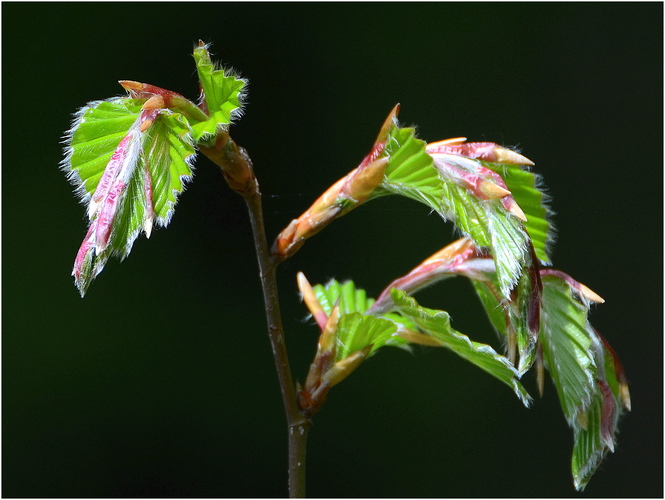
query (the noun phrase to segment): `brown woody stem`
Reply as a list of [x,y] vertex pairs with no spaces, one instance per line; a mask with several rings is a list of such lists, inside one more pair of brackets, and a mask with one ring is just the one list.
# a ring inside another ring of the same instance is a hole
[[[244,197],[249,213],[260,272],[268,329],[268,334],[273,353],[287,419],[289,459],[289,496],[293,498],[301,498],[305,496],[306,474],[306,445],[311,422],[309,418],[301,413],[298,404],[285,343],[276,278],[276,268],[278,264],[272,257],[267,242],[264,223],[261,196],[258,183],[254,175],[251,161],[245,150],[239,147],[227,136],[226,140],[218,143],[218,148],[201,148],[202,152],[221,167],[230,186]],[[229,176],[228,164],[233,167]],[[243,179],[239,184],[238,179]]]

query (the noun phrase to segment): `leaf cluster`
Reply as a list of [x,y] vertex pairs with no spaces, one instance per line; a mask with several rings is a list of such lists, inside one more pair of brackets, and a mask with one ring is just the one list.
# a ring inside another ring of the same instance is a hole
[[[321,332],[317,350],[304,385],[298,389],[298,405],[308,417],[321,409],[331,388],[349,376],[360,364],[386,346],[408,349],[415,344],[447,348],[508,386],[526,406],[532,401],[520,380],[525,373],[535,367],[541,393],[546,370],[551,376],[564,414],[574,434],[572,472],[576,488],[583,489],[607,452],[613,451],[620,412],[631,407],[624,370],[610,345],[588,322],[590,306],[603,300],[589,289],[561,271],[553,270],[549,250],[555,236],[547,197],[529,159],[519,153],[490,142],[468,142],[463,137],[428,143],[417,137],[415,129],[399,125],[397,105],[386,118],[370,151],[358,166],[324,192],[313,204],[278,235],[271,250],[274,265],[294,255],[305,243],[339,217],[376,198],[397,195],[420,202],[455,226],[462,238],[429,257],[404,276],[392,280],[375,300],[350,281],[311,286],[302,274],[297,278],[301,293]],[[241,115],[247,81],[213,63],[207,46],[202,43],[193,51],[201,89],[200,99],[195,103],[177,93],[142,82],[120,81],[129,95],[90,103],[77,112],[67,137],[63,168],[87,210],[89,228],[77,255],[72,273],[82,296],[113,254],[125,259],[140,233],[150,236],[153,226],[167,226],[186,183],[192,178],[194,157],[199,150],[220,165],[231,188],[244,195],[259,192],[248,155],[230,139],[230,124]],[[475,341],[452,327],[449,313],[421,306],[412,295],[422,288],[458,275],[470,280],[504,349]]]

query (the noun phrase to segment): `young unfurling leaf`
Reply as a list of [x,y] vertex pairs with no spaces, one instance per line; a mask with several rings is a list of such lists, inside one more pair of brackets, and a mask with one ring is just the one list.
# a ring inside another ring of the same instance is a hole
[[[422,307],[412,297],[408,297],[403,291],[393,289],[391,295],[399,314],[414,322],[417,326],[419,333],[426,335],[426,340],[421,342],[427,345],[439,345],[449,349],[468,361],[474,364],[510,387],[526,407],[529,405],[530,397],[519,381],[519,374],[511,362],[506,357],[496,352],[490,345],[472,341],[465,335],[453,329],[450,324],[450,317],[446,312],[434,310]],[[417,342],[417,338],[407,334],[403,338]]]
[[619,416],[624,409],[630,410],[630,399],[623,369],[612,348],[588,323],[587,317],[591,301],[602,300],[597,295],[565,274],[558,271],[543,271],[543,310],[540,337],[545,362],[557,391],[562,409],[574,434],[574,446],[572,462],[572,470],[576,488],[580,490],[584,488],[607,452],[614,451],[615,437]]
[[[545,218],[539,219],[542,207],[539,203],[538,191],[534,192],[533,176],[520,176],[516,172],[533,163],[521,155],[492,143],[464,143],[465,139],[455,139],[429,144],[416,138],[414,129],[399,127],[396,117],[397,106],[386,119],[373,147],[358,168],[336,183],[299,218],[292,221],[278,237],[273,248],[275,258],[282,260],[294,254],[308,238],[320,231],[334,219],[345,214],[365,201],[389,194],[396,194],[410,198],[422,203],[454,223],[459,230],[469,236],[479,248],[487,248],[491,257],[495,260],[500,292],[506,301],[527,269],[534,266],[529,229],[540,230]],[[529,214],[535,214],[535,221],[525,226],[528,219],[501,176],[489,166],[511,172],[511,185],[518,189],[521,198],[528,202]],[[361,172],[371,172],[372,183],[367,183],[361,197],[351,196]],[[540,260],[545,260],[544,248],[545,240],[537,239],[535,250]],[[526,188],[520,191],[519,181],[527,182]]]
[[144,231],[149,238],[154,225],[166,226],[170,221],[177,198],[192,175],[192,165],[198,140],[210,141],[205,154],[216,154],[216,144],[229,145],[228,135],[216,141],[218,132],[226,132],[232,118],[240,113],[242,94],[246,81],[214,68],[205,45],[201,44],[194,52],[203,93],[202,104],[198,106],[177,93],[149,84],[126,80],[119,81],[130,96],[91,102],[77,113],[72,127],[67,136],[66,156],[62,166],[80,198],[87,206],[89,228],[76,258],[73,273],[76,284],[83,296],[94,278],[101,272],[109,258],[114,254],[124,258],[128,255],[137,236]]
[[73,273],[77,287],[83,296],[92,280],[101,272],[110,255],[119,255],[122,259],[128,255],[137,236],[144,231],[149,238],[154,224],[166,226],[170,220],[174,206],[186,180],[190,178],[194,149],[189,124],[183,116],[167,109],[141,110],[142,103],[132,99],[114,99],[90,104],[80,112],[71,133],[65,167],[82,198],[88,205],[89,230],[76,258]]
[[193,125],[193,135],[196,141],[206,141],[214,137],[221,128],[228,128],[234,118],[240,116],[247,82],[246,80],[238,77],[231,72],[217,67],[212,61],[208,50],[209,46],[200,41],[194,53],[201,90],[201,96],[200,105],[210,118]]
[[323,405],[329,389],[348,375],[350,365],[354,369],[365,359],[384,346],[408,348],[411,343],[447,348],[481,368],[512,388],[526,406],[530,398],[518,380],[518,374],[511,362],[488,345],[471,341],[468,337],[454,330],[447,312],[423,308],[401,290],[392,288],[389,306],[384,298],[383,306],[375,307],[376,303],[350,281],[341,284],[332,279],[326,286],[318,285],[311,287],[303,275],[299,274],[298,281],[304,300],[322,332],[318,350],[306,382],[300,393],[300,398],[302,409],[312,414]]

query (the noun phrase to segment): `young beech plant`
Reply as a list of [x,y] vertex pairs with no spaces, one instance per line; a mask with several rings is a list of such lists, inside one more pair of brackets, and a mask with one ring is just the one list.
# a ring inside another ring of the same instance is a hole
[[[313,415],[323,407],[330,389],[350,375],[361,363],[387,345],[408,350],[413,344],[447,348],[510,387],[526,407],[532,400],[519,380],[533,366],[542,395],[546,369],[556,387],[562,410],[573,432],[572,475],[576,489],[583,489],[607,452],[614,450],[618,420],[623,410],[630,410],[630,398],[624,370],[611,345],[587,322],[591,304],[604,302],[600,296],[565,273],[552,268],[548,252],[554,235],[546,197],[530,160],[516,152],[490,142],[466,142],[465,137],[427,143],[417,137],[414,129],[398,124],[398,105],[387,116],[372,147],[360,164],[321,195],[299,218],[292,221],[269,248],[264,228],[259,187],[249,155],[229,135],[231,123],[241,116],[246,80],[212,63],[207,46],[200,41],[194,52],[201,92],[197,102],[151,84],[120,80],[128,95],[90,103],[78,111],[67,137],[63,168],[87,208],[89,227],[76,257],[72,274],[82,297],[112,255],[125,259],[141,231],[149,237],[154,225],[167,227],[184,184],[192,178],[192,165],[198,150],[219,166],[229,186],[243,197],[248,207],[259,265],[270,337],[286,412],[289,447],[289,495],[304,496],[306,442]],[[456,226],[463,237],[429,257],[404,276],[392,280],[375,300],[350,281],[311,285],[301,272],[296,277],[303,299],[321,333],[314,358],[303,384],[294,384],[287,357],[275,278],[277,265],[298,251],[306,240],[365,202],[392,194],[419,201]],[[422,288],[457,275],[470,280],[504,346],[504,354],[453,329],[448,312],[426,308],[412,296]]]

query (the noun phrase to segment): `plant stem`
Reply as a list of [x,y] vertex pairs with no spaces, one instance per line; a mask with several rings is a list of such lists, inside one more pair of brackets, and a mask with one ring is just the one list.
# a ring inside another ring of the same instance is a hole
[[202,152],[221,168],[230,186],[244,198],[248,209],[259,267],[265,307],[269,338],[273,353],[287,419],[289,462],[288,474],[289,478],[288,486],[290,498],[301,498],[305,497],[306,475],[306,446],[311,420],[301,412],[298,404],[286,348],[276,278],[276,270],[278,263],[272,256],[267,241],[263,216],[261,195],[258,183],[253,172],[252,162],[244,149],[239,147],[227,134],[223,141],[219,141],[215,148],[201,148]]
[[254,193],[244,196],[250,216],[259,266],[268,326],[268,332],[273,352],[287,418],[289,451],[289,496],[301,498],[305,496],[306,456],[306,445],[311,421],[301,413],[298,406],[285,343],[276,280],[276,272],[277,262],[272,259],[268,248],[263,221],[261,197],[258,187]]

